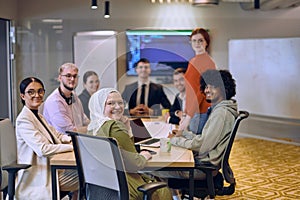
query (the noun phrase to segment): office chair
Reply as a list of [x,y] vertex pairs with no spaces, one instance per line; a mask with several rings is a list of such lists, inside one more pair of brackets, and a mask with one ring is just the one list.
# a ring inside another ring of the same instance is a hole
[[[195,186],[194,190],[195,192],[194,196],[203,199],[209,194],[210,199],[214,199],[216,195],[222,196],[225,195],[230,195],[234,193],[235,189],[235,184],[236,184],[233,172],[230,166],[229,162],[229,158],[232,147],[239,125],[242,120],[247,118],[250,114],[246,111],[239,111],[239,115],[236,119],[229,137],[229,140],[223,155],[221,162],[221,169],[222,173],[218,172],[216,176],[213,176],[213,172],[218,171],[219,167],[207,162],[202,162],[198,160],[195,161],[195,168],[205,172],[206,176],[206,180],[195,180],[194,184]],[[182,199],[188,192],[188,180],[184,179],[170,178],[168,181],[168,187],[175,189],[182,189]],[[230,185],[224,188],[224,179]]]
[[[76,160],[79,180],[79,199],[95,200],[99,200],[103,199],[108,200],[110,199],[129,200],[129,191],[127,183],[126,174],[123,163],[123,160],[116,140],[112,138],[94,136],[66,131],[71,136]],[[163,182],[155,182],[151,183],[147,183],[137,188],[142,192],[144,200],[150,200],[152,193],[159,189],[167,186],[167,184]]]
[[1,148],[0,155],[0,182],[1,190],[3,193],[3,199],[6,199],[7,194],[10,200],[14,198],[15,192],[15,182],[16,174],[19,170],[28,168],[32,165],[22,164],[17,164],[17,152],[16,137],[14,128],[10,120],[8,119],[4,119],[0,121],[0,150]]

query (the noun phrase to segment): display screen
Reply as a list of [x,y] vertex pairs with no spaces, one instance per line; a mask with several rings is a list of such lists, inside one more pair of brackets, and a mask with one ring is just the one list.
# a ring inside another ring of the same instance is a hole
[[126,30],[127,46],[127,53],[126,57],[127,71],[127,75],[137,75],[134,68],[134,64],[141,58],[146,58],[150,61],[151,69],[151,75],[158,76],[172,75],[174,70],[179,67],[187,68],[189,60],[195,55],[193,50],[189,42],[189,36],[193,30]]

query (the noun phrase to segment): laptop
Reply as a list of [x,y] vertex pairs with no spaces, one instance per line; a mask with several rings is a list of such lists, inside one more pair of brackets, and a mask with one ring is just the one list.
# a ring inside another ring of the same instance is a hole
[[134,143],[143,146],[155,147],[159,147],[160,145],[160,139],[158,138],[152,138],[151,134],[148,131],[143,122],[141,118],[137,118],[130,120],[130,124],[132,131],[132,132],[134,139]]

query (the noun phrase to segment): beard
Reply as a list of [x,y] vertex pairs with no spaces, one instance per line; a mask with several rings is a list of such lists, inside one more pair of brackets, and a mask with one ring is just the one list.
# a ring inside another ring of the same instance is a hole
[[75,87],[71,87],[67,86],[64,82],[63,85],[67,90],[72,91],[76,88]]

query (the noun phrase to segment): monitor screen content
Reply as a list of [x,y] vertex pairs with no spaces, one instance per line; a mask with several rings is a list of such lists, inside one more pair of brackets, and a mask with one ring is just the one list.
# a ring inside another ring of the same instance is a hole
[[192,30],[126,30],[127,44],[127,53],[126,57],[127,71],[127,75],[137,75],[134,68],[134,64],[141,58],[146,58],[150,61],[151,69],[151,75],[157,76],[161,76],[172,75],[174,69],[181,67],[187,68],[189,60],[195,55],[193,50],[189,42],[189,36]]

